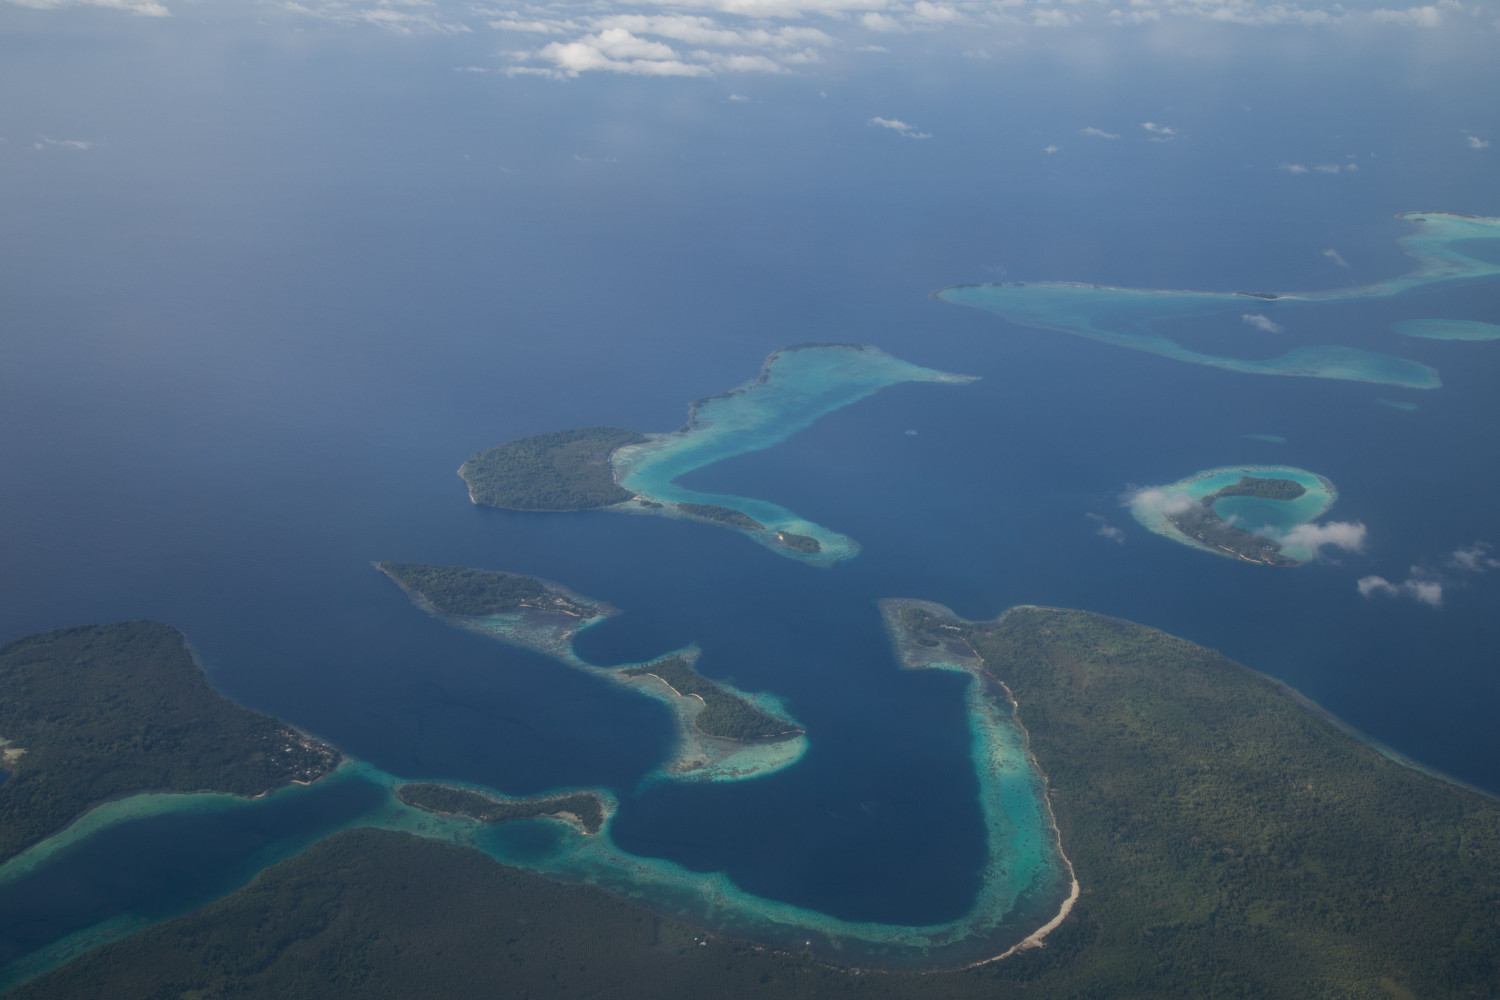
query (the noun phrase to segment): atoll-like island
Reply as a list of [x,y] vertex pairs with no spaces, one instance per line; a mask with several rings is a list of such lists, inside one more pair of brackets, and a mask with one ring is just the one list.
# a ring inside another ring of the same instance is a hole
[[1138,490],[1129,498],[1130,511],[1137,521],[1155,533],[1194,548],[1246,562],[1277,567],[1300,566],[1315,557],[1315,549],[1299,539],[1296,529],[1321,517],[1333,504],[1338,494],[1330,481],[1313,473],[1287,466],[1244,466],[1208,470],[1169,485]]
[[855,540],[807,520],[774,503],[752,498],[705,493],[680,486],[677,481],[688,473],[735,456],[772,447],[830,413],[892,385],[906,382],[967,383],[973,378],[941,372],[904,362],[868,345],[802,344],[772,352],[756,377],[742,386],[692,401],[687,423],[675,432],[648,435],[612,427],[583,428],[521,438],[472,455],[459,470],[474,504],[526,511],[572,511],[598,508],[687,519],[736,530],[781,555],[823,567],[857,555],[859,547]]
[[701,651],[690,647],[645,662],[605,668],[584,662],[572,649],[576,632],[620,613],[608,604],[581,596],[560,585],[521,575],[463,567],[387,561],[374,565],[397,584],[415,604],[451,624],[524,649],[539,652],[573,668],[657,700],[670,709],[677,727],[677,748],[660,775],[671,780],[714,781],[742,779],[776,771],[798,760],[807,747],[804,732],[772,694],[741,692],[725,682],[706,678],[693,666]]

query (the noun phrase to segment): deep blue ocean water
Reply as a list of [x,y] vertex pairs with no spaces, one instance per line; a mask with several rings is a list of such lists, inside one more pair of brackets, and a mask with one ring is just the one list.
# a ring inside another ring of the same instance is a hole
[[[1169,630],[1286,681],[1369,735],[1432,767],[1500,792],[1495,619],[1500,577],[1445,566],[1455,548],[1499,539],[1498,345],[1402,339],[1389,323],[1421,316],[1495,320],[1500,288],[1494,281],[1304,312],[1284,335],[1257,334],[1232,317],[1162,330],[1200,350],[1266,357],[1299,343],[1343,343],[1415,358],[1441,370],[1443,389],[1421,393],[1327,380],[1244,377],[1021,327],[928,298],[939,287],[986,280],[1063,280],[1158,288],[1302,290],[1402,274],[1400,211],[1500,214],[1492,166],[1450,139],[1465,128],[1500,135],[1493,64],[1423,55],[1375,38],[1309,61],[1223,42],[1217,65],[1127,53],[1083,67],[1063,51],[1034,50],[996,61],[917,58],[893,79],[847,64],[815,77],[757,81],[752,102],[728,103],[723,81],[495,79],[452,73],[456,52],[326,32],[291,46],[269,28],[124,23],[9,9],[0,91],[29,94],[4,108],[5,133],[103,135],[86,157],[37,156],[19,139],[0,148],[0,293],[7,305],[0,369],[0,639],[82,622],[152,617],[184,630],[218,688],[402,777],[460,779],[518,795],[564,786],[607,786],[622,800],[613,835],[622,849],[728,875],[743,889],[852,919],[920,923],[954,918],[971,902],[984,847],[957,676],[898,673],[874,602],[895,595],[933,600],[980,619],[1020,602],[1086,608]],[[681,425],[689,400],[746,382],[772,349],[804,341],[870,342],[905,360],[983,379],[969,386],[902,384],[830,416],[782,445],[694,473],[685,486],[769,499],[861,542],[857,560],[816,570],[705,524],[611,514],[527,515],[474,508],[454,470],[470,452],[521,435],[600,422],[661,432]],[[773,777],[730,785],[637,787],[671,745],[670,719],[652,702],[426,617],[369,564],[381,558],[459,564],[541,575],[624,611],[578,642],[591,663],[638,661],[696,641],[705,674],[781,695],[811,736],[806,759]],[[1328,518],[1366,524],[1368,549],[1288,572],[1238,565],[1153,537],[1131,521],[1122,494],[1224,464],[1290,464],[1329,477],[1341,494]],[[106,861],[141,830],[53,877],[73,879],[55,926],[73,929],[81,912],[169,914],[242,883],[260,842],[207,852],[197,865],[115,886]],[[1408,578],[1414,565],[1447,581],[1443,608],[1359,596],[1358,577]],[[1081,126],[1170,119],[1182,134],[1175,144],[1086,144]],[[15,954],[34,946],[33,893],[0,892],[0,940]],[[1336,178],[1288,176],[1277,163],[1355,156],[1362,170]],[[901,113],[935,136],[916,142],[866,126],[870,115]],[[323,819],[303,816],[269,839],[309,837]],[[1381,395],[1420,404],[1409,413],[1376,404]],[[163,859],[183,838],[153,830]]]

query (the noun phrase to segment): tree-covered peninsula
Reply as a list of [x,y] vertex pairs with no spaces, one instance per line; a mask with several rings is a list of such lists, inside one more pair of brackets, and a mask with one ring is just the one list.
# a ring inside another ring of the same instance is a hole
[[591,792],[581,792],[527,799],[500,799],[469,789],[438,783],[406,783],[397,787],[397,795],[403,803],[436,813],[467,816],[481,822],[491,824],[538,817],[573,817],[585,833],[594,834],[601,830],[605,817],[605,807],[599,796]]
[[700,698],[705,706],[696,716],[694,723],[705,735],[728,739],[747,740],[790,735],[801,731],[763,711],[699,674],[684,656],[669,657],[645,665],[621,669],[621,674],[631,677],[654,675],[674,689],[679,695]]
[[428,602],[438,613],[462,617],[481,617],[521,609],[558,612],[581,618],[591,618],[600,612],[598,608],[532,577],[463,567],[385,561],[375,565],[408,593]]
[[312,782],[338,763],[339,753],[275,719],[232,703],[209,686],[178,631],[157,622],[135,621],[107,625],[75,627],[22,638],[0,648],[0,737],[8,742],[4,767],[12,773],[0,787],[0,862],[55,832],[100,800],[140,791],[221,791],[250,797],[293,781]]
[[712,522],[743,531],[763,531],[766,526],[743,512],[719,505],[687,502],[680,502],[675,505],[680,512],[694,518]]
[[605,507],[631,499],[631,494],[616,484],[609,456],[620,446],[645,442],[645,436],[634,431],[611,427],[589,427],[521,438],[472,455],[459,469],[475,504],[514,510],[547,511],[569,511]]
[[1172,525],[1185,535],[1206,545],[1246,561],[1275,566],[1297,566],[1300,562],[1283,554],[1281,544],[1273,539],[1238,527],[1222,519],[1214,509],[1215,502],[1223,497],[1242,496],[1282,501],[1296,500],[1307,492],[1301,484],[1289,479],[1241,476],[1237,483],[1229,484],[1202,498],[1184,510],[1165,514]]
[[663,1000],[724,996],[757,1000],[843,996],[876,1000],[1244,997],[1271,1000],[1492,1000],[1500,996],[1500,802],[1401,765],[1339,727],[1292,691],[1213,652],[1145,627],[1082,612],[1020,607],[991,622],[972,622],[909,606],[898,616],[903,632],[981,662],[1013,695],[1083,894],[1041,946],[965,970],[924,973],[856,972],[718,937],[587,885],[561,884],[497,865],[476,851],[391,833],[356,831],[325,841],[215,905],[95,950],[15,991],[16,998],[184,995],[322,999],[336,982],[345,993],[371,997],[603,996]]

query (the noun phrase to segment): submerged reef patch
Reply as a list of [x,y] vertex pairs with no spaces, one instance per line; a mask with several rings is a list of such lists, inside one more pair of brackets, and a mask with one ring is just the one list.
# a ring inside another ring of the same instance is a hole
[[1401,239],[1403,247],[1419,264],[1407,275],[1371,285],[1307,293],[1204,292],[1134,289],[1071,283],[1024,283],[961,285],[940,290],[934,295],[942,301],[981,308],[1019,325],[1061,332],[1182,361],[1247,374],[1317,377],[1425,389],[1441,387],[1438,371],[1415,360],[1339,345],[1306,345],[1268,359],[1255,360],[1207,354],[1187,348],[1152,329],[1156,323],[1243,310],[1248,299],[1275,302],[1278,309],[1310,304],[1390,297],[1439,282],[1500,276],[1500,266],[1468,255],[1461,248],[1463,241],[1500,238],[1500,220],[1436,213],[1409,213],[1398,217],[1416,226],[1418,231]]

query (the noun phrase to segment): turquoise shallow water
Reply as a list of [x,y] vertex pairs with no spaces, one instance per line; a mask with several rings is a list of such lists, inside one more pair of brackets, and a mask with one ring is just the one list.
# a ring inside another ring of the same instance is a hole
[[1289,293],[1200,292],[1134,289],[1062,283],[965,285],[944,289],[936,294],[943,301],[984,309],[1016,324],[1064,332],[1189,363],[1246,374],[1314,377],[1424,389],[1440,388],[1442,379],[1436,369],[1415,360],[1344,345],[1318,344],[1298,346],[1266,360],[1231,357],[1192,350],[1152,330],[1152,324],[1237,311],[1252,318],[1273,301],[1277,308],[1394,296],[1441,282],[1489,277],[1500,272],[1499,266],[1466,254],[1463,245],[1466,241],[1500,239],[1500,219],[1474,218],[1442,214],[1403,214],[1418,230],[1401,241],[1407,253],[1418,260],[1418,267],[1407,275],[1374,284],[1319,292]]
[[[769,500],[696,491],[679,485],[678,480],[689,473],[736,456],[769,448],[804,430],[823,417],[887,387],[906,382],[928,382],[956,385],[975,381],[972,377],[937,371],[905,362],[871,346],[822,345],[777,351],[768,358],[759,377],[742,387],[694,402],[688,425],[680,431],[653,436],[647,443],[617,449],[612,459],[621,486],[662,506],[649,512],[687,517],[676,505],[686,503],[715,505],[744,513],[766,528],[741,532],[782,555],[816,565],[827,565],[857,556],[860,547],[854,539],[808,520]],[[776,542],[776,533],[785,531],[818,539],[818,553],[798,552]]]
[[[0,906],[12,922],[31,923],[81,868],[125,865],[159,851],[159,836],[215,846],[215,853],[199,862],[214,873],[163,899],[122,891],[119,899],[69,923],[32,931],[30,950],[10,955],[1,987],[24,981],[92,947],[206,903],[245,883],[255,872],[341,830],[375,827],[479,848],[497,860],[552,877],[595,884],[717,930],[780,946],[806,949],[857,967],[949,967],[991,960],[1045,929],[1069,908],[1079,889],[1062,849],[1046,794],[1045,779],[1035,766],[1008,695],[982,672],[980,663],[962,649],[926,649],[906,640],[895,615],[907,602],[885,602],[883,612],[903,668],[957,672],[969,677],[964,696],[980,810],[986,830],[986,856],[976,897],[966,913],[940,924],[914,925],[847,920],[743,891],[721,872],[696,872],[669,860],[631,855],[614,845],[609,827],[618,803],[606,789],[592,789],[606,801],[606,823],[600,834],[588,835],[561,819],[542,818],[489,826],[464,818],[441,816],[406,806],[393,793],[402,780],[362,761],[347,760],[335,773],[309,787],[292,786],[252,801],[222,794],[145,794],[108,803],[0,868]],[[792,757],[735,776],[747,780],[795,763],[802,750]],[[228,833],[235,828],[260,831],[248,844]],[[530,630],[553,640],[555,632],[535,625]],[[515,643],[515,628],[496,633]],[[945,607],[921,605],[951,618]]]
[[1436,340],[1473,341],[1487,341],[1500,340],[1500,325],[1477,321],[1445,319],[1414,319],[1395,322],[1392,326],[1393,331],[1406,336]]

